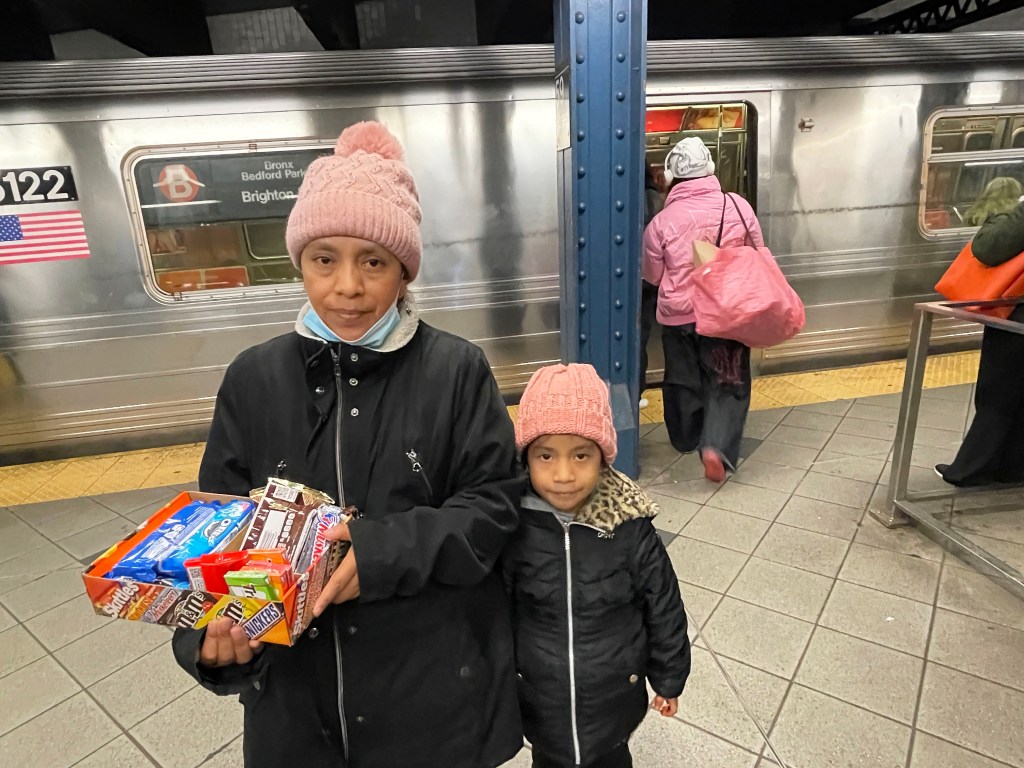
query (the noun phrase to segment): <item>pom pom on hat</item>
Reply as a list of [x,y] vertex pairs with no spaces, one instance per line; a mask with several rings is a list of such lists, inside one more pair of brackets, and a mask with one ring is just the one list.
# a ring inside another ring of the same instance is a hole
[[520,453],[542,435],[567,434],[578,435],[591,440],[599,446],[607,464],[611,465],[617,454],[617,436],[614,428],[608,387],[591,364],[571,364],[547,366],[539,369],[530,380],[520,401],[515,429],[516,448]]
[[342,132],[335,146],[335,156],[348,157],[359,151],[379,156],[385,159],[391,160],[404,161],[404,150],[396,138],[380,123],[367,121],[354,124]]
[[360,122],[345,129],[337,140],[334,154],[316,159],[308,167],[289,218],[286,233],[286,244],[293,263],[299,269],[302,252],[310,242],[323,237],[342,236],[354,237],[377,243],[392,252],[404,266],[411,282],[418,275],[423,245],[419,228],[422,216],[415,182],[405,163],[402,145],[382,124],[375,122]]

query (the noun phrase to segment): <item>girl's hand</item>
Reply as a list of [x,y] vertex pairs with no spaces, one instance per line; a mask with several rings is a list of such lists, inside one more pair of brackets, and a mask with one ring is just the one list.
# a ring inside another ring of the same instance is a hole
[[660,696],[655,696],[650,709],[657,711],[664,717],[672,717],[678,712],[678,698],[667,699]]

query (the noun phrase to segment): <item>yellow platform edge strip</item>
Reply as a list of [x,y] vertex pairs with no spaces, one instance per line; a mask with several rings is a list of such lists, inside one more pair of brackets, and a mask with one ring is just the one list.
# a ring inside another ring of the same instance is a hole
[[[196,480],[204,443],[192,444],[0,467],[0,507],[188,483]],[[753,382],[751,410],[761,410],[875,396],[902,392],[906,361],[892,361],[852,367],[758,377]],[[927,361],[924,385],[926,389],[974,383],[980,354],[973,351],[933,356]],[[660,390],[650,390],[644,394],[649,405],[640,412],[641,424],[661,423],[664,413]],[[509,406],[510,418],[516,419],[517,407]]]

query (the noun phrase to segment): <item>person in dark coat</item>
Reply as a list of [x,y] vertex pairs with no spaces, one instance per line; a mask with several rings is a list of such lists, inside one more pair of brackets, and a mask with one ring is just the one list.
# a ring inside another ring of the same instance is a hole
[[[946,482],[956,486],[975,486],[999,483],[1024,483],[1024,335],[986,326],[983,335],[975,395],[975,416],[956,457],[952,464],[940,464],[935,467],[936,473]],[[972,241],[972,252],[978,260],[989,266],[997,266],[1008,261],[1024,251],[1024,203],[1020,203],[1011,212],[988,217]],[[1024,302],[1013,310],[1009,319],[1024,324]]]
[[[656,322],[658,286],[641,279],[642,291],[640,326],[640,377],[639,382],[640,408],[646,408],[649,402],[642,395],[647,386],[647,375],[649,359],[648,350],[650,335]],[[664,197],[658,188],[649,164],[645,164],[644,201],[645,205],[644,228],[648,226],[652,220],[664,207]]]
[[530,489],[522,501],[522,523],[503,556],[503,572],[512,603],[520,702],[525,734],[533,747],[533,768],[627,768],[633,764],[627,741],[648,711],[646,680],[657,694],[651,706],[667,718],[674,715],[691,666],[685,611],[672,565],[651,520],[658,509],[630,479],[611,468],[617,448],[607,387],[590,365],[558,365],[540,369],[530,381],[520,403],[515,442],[528,467]]
[[312,624],[293,647],[249,643],[240,628],[221,618],[205,631],[177,630],[172,643],[177,660],[200,684],[220,695],[239,695],[244,707],[245,767],[322,766],[334,768],[493,768],[511,759],[522,747],[507,600],[496,562],[517,523],[521,479],[517,475],[512,427],[487,361],[477,346],[422,323],[409,288],[420,267],[420,206],[399,142],[378,123],[361,123],[342,132],[334,155],[316,160],[308,169],[287,226],[287,246],[309,296],[293,331],[245,351],[229,366],[221,388],[198,482],[203,491],[244,495],[276,474],[330,494],[359,510],[362,517],[331,531],[332,539],[351,541],[351,548],[317,600]]

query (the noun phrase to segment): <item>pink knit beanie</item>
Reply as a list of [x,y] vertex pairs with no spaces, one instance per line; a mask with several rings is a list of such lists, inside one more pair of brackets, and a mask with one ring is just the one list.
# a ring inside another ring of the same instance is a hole
[[318,158],[308,167],[287,224],[286,244],[293,263],[298,269],[302,250],[314,239],[330,236],[350,236],[372,241],[390,250],[404,265],[412,281],[419,271],[422,249],[420,232],[421,212],[415,182],[405,162],[401,144],[384,126],[376,122],[361,122],[346,128],[337,141],[334,155]]
[[535,440],[543,435],[566,434],[579,435],[595,442],[601,449],[606,462],[610,465],[617,455],[617,436],[614,429],[608,388],[591,365],[586,364],[544,366],[535,373],[528,384],[520,402],[515,432],[517,450],[521,452]]

